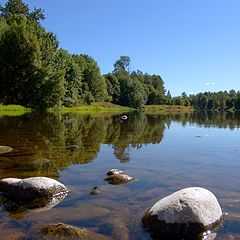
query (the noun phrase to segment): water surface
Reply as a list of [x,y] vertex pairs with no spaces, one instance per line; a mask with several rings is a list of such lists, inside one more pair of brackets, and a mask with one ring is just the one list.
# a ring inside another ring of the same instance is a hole
[[[53,178],[65,184],[70,190],[69,195],[61,202],[51,209],[42,212],[28,211],[16,208],[7,208],[2,205],[0,212],[0,232],[4,239],[42,239],[39,229],[46,224],[61,222],[89,229],[113,239],[151,239],[150,234],[144,230],[141,224],[141,215],[158,200],[182,188],[196,186],[207,188],[216,195],[224,211],[229,213],[218,231],[216,239],[240,239],[240,193],[239,189],[240,155],[239,135],[240,119],[239,113],[199,113],[176,115],[164,115],[137,113],[128,114],[128,119],[124,121],[117,115],[110,115],[50,114],[42,114],[32,113],[16,117],[0,116],[0,145],[6,145],[14,148],[15,152],[0,155],[0,178],[13,177],[23,178],[37,176],[45,176]],[[119,168],[127,170],[127,174],[136,178],[136,182],[120,185],[111,185],[104,181],[106,172],[113,168]],[[88,194],[95,185],[101,189],[101,194],[95,195]],[[80,146],[76,151],[70,151],[65,148],[70,145]],[[46,163],[45,158],[51,161]]]

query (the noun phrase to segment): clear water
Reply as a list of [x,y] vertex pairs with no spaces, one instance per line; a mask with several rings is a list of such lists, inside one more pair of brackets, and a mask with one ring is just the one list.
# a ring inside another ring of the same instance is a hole
[[[158,200],[182,188],[196,186],[207,188],[215,194],[224,212],[228,213],[215,239],[240,239],[240,130],[240,113],[199,113],[176,115],[164,115],[136,113],[128,114],[128,120],[122,121],[119,115],[101,115],[59,114],[39,114],[33,113],[16,117],[0,116],[0,145],[6,145],[14,148],[15,152],[0,155],[0,178],[13,177],[23,178],[35,176],[45,176],[54,178],[67,186],[70,191],[67,197],[52,209],[40,212],[0,207],[0,229],[1,239],[46,239],[40,233],[40,228],[47,224],[61,222],[88,229],[102,235],[107,239],[151,239],[150,234],[141,226],[141,216]],[[138,179],[134,182],[120,185],[111,185],[104,181],[106,172],[113,168],[127,169],[127,174]],[[90,191],[96,185],[102,190],[100,194],[91,196]],[[65,149],[70,145],[79,145],[78,151],[69,151]],[[50,159],[50,163],[46,164],[44,158]]]

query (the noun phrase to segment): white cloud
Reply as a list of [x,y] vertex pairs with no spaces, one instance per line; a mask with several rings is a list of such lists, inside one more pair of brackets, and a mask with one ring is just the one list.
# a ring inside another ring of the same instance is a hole
[[215,85],[215,82],[208,82],[204,84],[208,86],[209,85]]

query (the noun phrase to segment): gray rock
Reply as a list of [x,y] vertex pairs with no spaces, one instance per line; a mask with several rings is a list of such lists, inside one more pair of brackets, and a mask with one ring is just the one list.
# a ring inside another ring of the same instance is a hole
[[110,184],[116,184],[114,185],[120,184],[132,182],[135,180],[134,178],[125,174],[114,174],[109,176],[108,176],[104,179]]
[[200,236],[204,231],[213,229],[218,226],[222,219],[223,214],[220,206],[215,196],[209,191],[203,188],[197,187],[189,187],[176,192],[162,199],[156,203],[143,215],[142,220],[144,226],[150,230],[154,235],[161,236],[166,236],[165,239],[183,239],[195,239],[194,237]]
[[7,197],[13,201],[19,204],[28,205],[28,207],[43,207],[47,205],[51,201],[59,195],[63,194],[64,196],[68,192],[67,188],[59,182],[53,179],[45,177],[34,177],[30,178],[23,179],[13,178],[7,178],[0,180],[0,191]]
[[110,176],[116,174],[123,174],[127,171],[126,170],[118,169],[113,169],[109,170],[106,174],[108,176]]
[[0,146],[0,154],[8,153],[13,151],[14,149],[8,146]]

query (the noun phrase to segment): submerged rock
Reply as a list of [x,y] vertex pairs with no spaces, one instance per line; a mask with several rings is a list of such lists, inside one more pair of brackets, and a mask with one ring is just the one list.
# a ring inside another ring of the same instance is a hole
[[8,153],[13,151],[14,149],[8,146],[0,146],[0,154]]
[[162,199],[156,203],[143,215],[142,220],[144,226],[150,230],[154,235],[168,239],[197,239],[196,237],[200,236],[204,231],[212,229],[219,225],[222,219],[223,214],[220,206],[215,196],[209,191],[203,188],[197,187],[189,187],[176,192]]
[[81,228],[74,226],[62,223],[57,223],[55,224],[50,224],[45,226],[40,229],[40,232],[44,235],[49,237],[53,237],[57,239],[72,239],[91,240],[101,240],[105,239],[106,240],[111,238],[98,233],[96,233],[85,228]]
[[40,208],[45,206],[55,198],[57,199],[59,195],[66,195],[68,191],[64,185],[57,181],[53,179],[45,177],[33,177],[31,178],[22,179],[14,178],[7,178],[0,180],[0,191],[8,198],[20,205],[21,204],[28,207],[36,208],[40,207]]
[[39,165],[50,165],[51,161],[49,159],[45,158],[41,158],[36,160],[32,163]]
[[102,192],[100,188],[96,186],[95,187],[94,186],[90,192],[91,195],[96,195],[101,193]]

